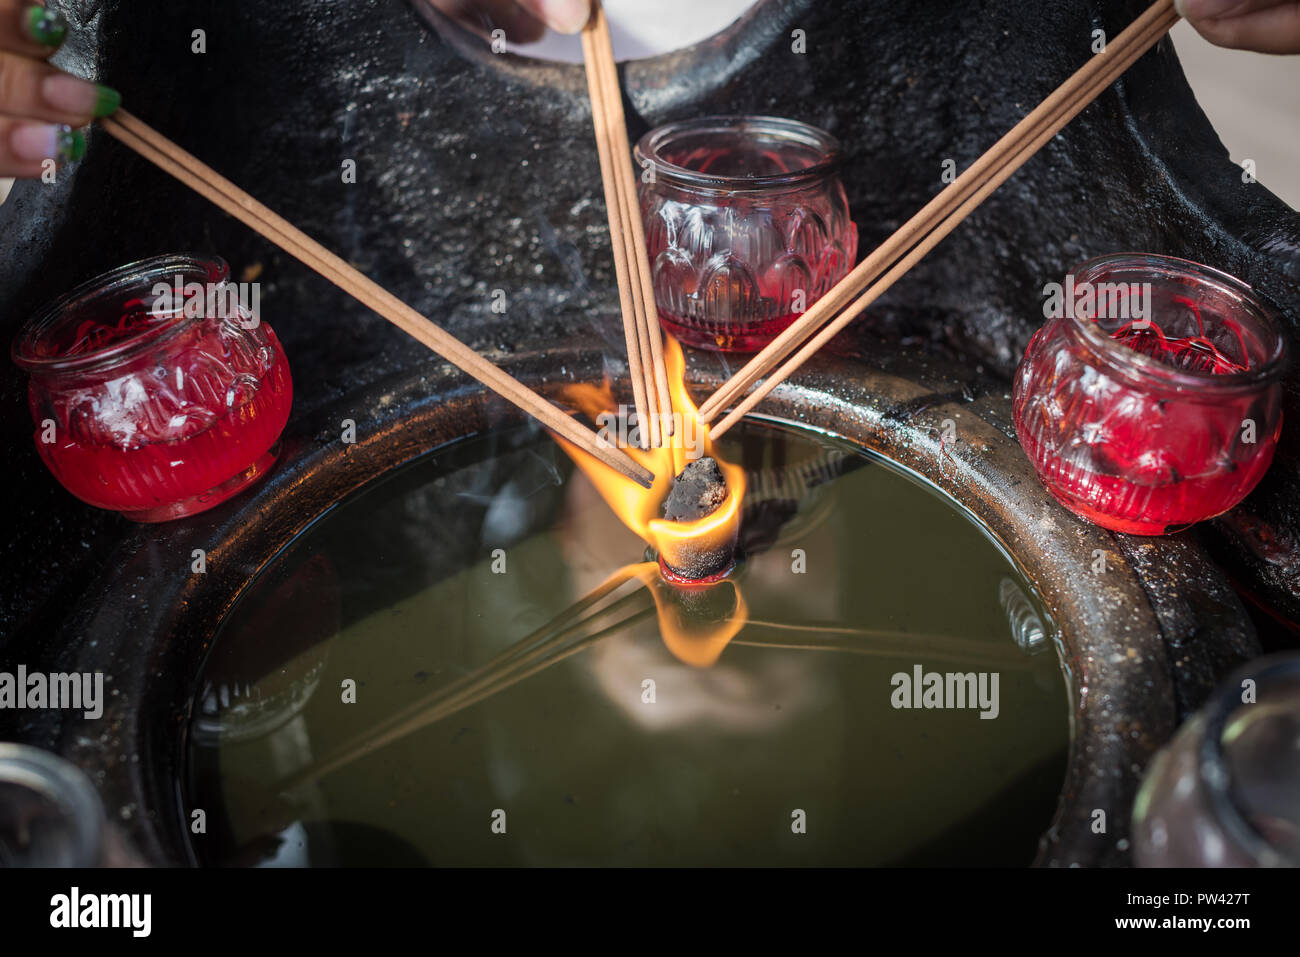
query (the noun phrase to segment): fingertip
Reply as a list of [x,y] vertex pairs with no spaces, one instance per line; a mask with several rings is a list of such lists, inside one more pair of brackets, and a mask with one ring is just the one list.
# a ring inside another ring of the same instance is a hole
[[57,148],[57,137],[61,127],[51,124],[21,124],[9,132],[9,148],[15,158],[27,162],[34,162],[53,157]]
[[1244,6],[1243,0],[1174,0],[1174,8],[1179,15],[1190,20],[1197,19],[1208,19],[1229,16]]
[[590,0],[533,0],[528,5],[534,14],[551,29],[564,34],[577,34],[584,28],[592,14],[592,6]]
[[11,128],[8,137],[8,155],[16,164],[7,174],[23,178],[43,173],[46,162],[52,160],[60,167],[84,157],[86,146],[84,134],[66,125],[56,124],[23,123]]
[[1300,29],[1280,29],[1275,25],[1249,18],[1234,17],[1226,19],[1214,19],[1189,21],[1194,29],[1206,40],[1221,48],[1279,55],[1300,53]]
[[23,9],[21,14],[23,31],[30,40],[40,46],[53,50],[61,46],[66,39],[68,28],[67,20],[61,13],[36,3],[32,3]]

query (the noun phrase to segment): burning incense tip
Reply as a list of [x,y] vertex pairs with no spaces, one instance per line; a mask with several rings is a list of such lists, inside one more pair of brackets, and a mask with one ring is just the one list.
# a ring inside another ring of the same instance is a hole
[[[646,450],[628,448],[629,456],[655,476],[654,486],[647,491],[625,476],[615,472],[583,450],[557,436],[566,453],[577,463],[624,524],[658,552],[665,579],[681,585],[702,585],[728,571],[734,559],[746,482],[744,469],[719,457],[706,429],[699,427],[696,409],[685,386],[685,361],[679,344],[669,336],[663,345],[674,414],[681,416],[682,424],[663,446]],[[598,423],[617,404],[608,386],[601,387],[575,383],[566,390],[566,398]]]
[[[728,483],[718,462],[710,456],[705,456],[690,463],[676,476],[663,508],[666,521],[676,523],[697,523],[718,511],[729,499]],[[736,541],[734,521],[720,534],[702,534],[667,540],[661,543],[660,559],[672,578],[697,582],[716,578],[728,571],[733,561]]]
[[669,521],[682,522],[694,521],[712,513],[727,500],[727,483],[716,460],[708,455],[689,463],[675,478],[672,489],[664,504],[664,515]]

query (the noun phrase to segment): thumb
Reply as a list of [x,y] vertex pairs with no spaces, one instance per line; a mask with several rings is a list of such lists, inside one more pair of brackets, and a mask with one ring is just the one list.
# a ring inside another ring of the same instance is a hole
[[580,32],[590,18],[592,11],[591,0],[517,0],[521,5],[538,19],[557,32],[572,34]]
[[1300,53],[1300,2],[1296,0],[1175,0],[1175,7],[1203,37],[1218,46],[1277,54]]

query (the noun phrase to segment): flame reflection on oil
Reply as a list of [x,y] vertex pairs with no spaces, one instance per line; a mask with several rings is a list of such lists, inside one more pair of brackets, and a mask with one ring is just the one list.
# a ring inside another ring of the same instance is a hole
[[[629,446],[624,450],[654,475],[653,486],[647,490],[561,438],[555,438],[624,525],[650,545],[671,569],[693,568],[699,556],[735,550],[745,486],[744,468],[724,461],[717,454],[706,427],[698,421],[697,410],[685,386],[685,361],[680,345],[671,337],[665,337],[664,355],[674,413],[680,420],[662,447],[645,449]],[[674,585],[663,581],[657,563],[648,562],[623,568],[618,573],[638,578],[654,595],[661,636],[669,650],[683,663],[702,668],[710,667],[744,625],[748,612],[738,584],[730,580],[709,584]],[[705,517],[689,522],[673,522],[660,517],[675,476],[688,462],[706,455],[714,457],[724,476],[729,494],[723,504]],[[574,384],[561,393],[569,402],[598,423],[606,426],[617,405],[608,381],[604,385]]]

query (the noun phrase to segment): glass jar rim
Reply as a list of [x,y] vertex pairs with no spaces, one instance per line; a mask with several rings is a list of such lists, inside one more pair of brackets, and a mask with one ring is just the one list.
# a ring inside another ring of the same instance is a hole
[[[676,183],[716,191],[739,192],[804,185],[826,178],[837,170],[842,160],[842,152],[838,139],[828,132],[798,120],[762,115],[712,115],[664,124],[646,133],[635,145],[634,156],[638,166],[652,165],[656,174]],[[759,133],[814,149],[822,155],[818,161],[804,168],[787,173],[746,176],[727,176],[701,172],[668,162],[661,153],[679,136],[712,129],[728,133]]]
[[1258,686],[1264,679],[1300,675],[1300,655],[1282,652],[1253,660],[1240,668],[1226,680],[1223,688],[1206,708],[1207,717],[1197,756],[1197,771],[1217,818],[1240,845],[1246,847],[1257,861],[1273,861],[1300,867],[1300,862],[1279,851],[1250,821],[1232,793],[1228,766],[1223,741],[1228,722],[1243,704],[1241,697],[1241,682],[1250,677]]
[[1070,272],[1076,282],[1089,281],[1119,266],[1160,268],[1175,274],[1215,286],[1241,300],[1267,330],[1273,339],[1273,349],[1258,365],[1236,373],[1204,373],[1176,368],[1121,344],[1103,332],[1096,322],[1080,317],[1070,308],[1064,313],[1072,326],[1081,334],[1094,353],[1133,378],[1146,381],[1158,380],[1161,384],[1179,389],[1212,390],[1216,392],[1234,392],[1280,379],[1289,359],[1288,343],[1274,311],[1262,303],[1251,286],[1227,273],[1193,261],[1159,254],[1139,252],[1120,252],[1093,257],[1075,266]]
[[55,804],[61,813],[77,858],[76,867],[96,866],[100,861],[105,822],[103,805],[93,785],[80,768],[61,756],[26,744],[0,742],[0,782],[16,785]]
[[129,263],[100,274],[80,284],[40,308],[11,344],[11,359],[21,368],[31,373],[48,373],[90,370],[131,358],[146,348],[164,341],[198,320],[182,310],[125,340],[75,356],[43,355],[37,349],[40,340],[58,328],[74,306],[117,293],[129,287],[148,284],[181,275],[219,285],[229,280],[229,265],[220,256],[189,253],[174,253],[161,255]]

